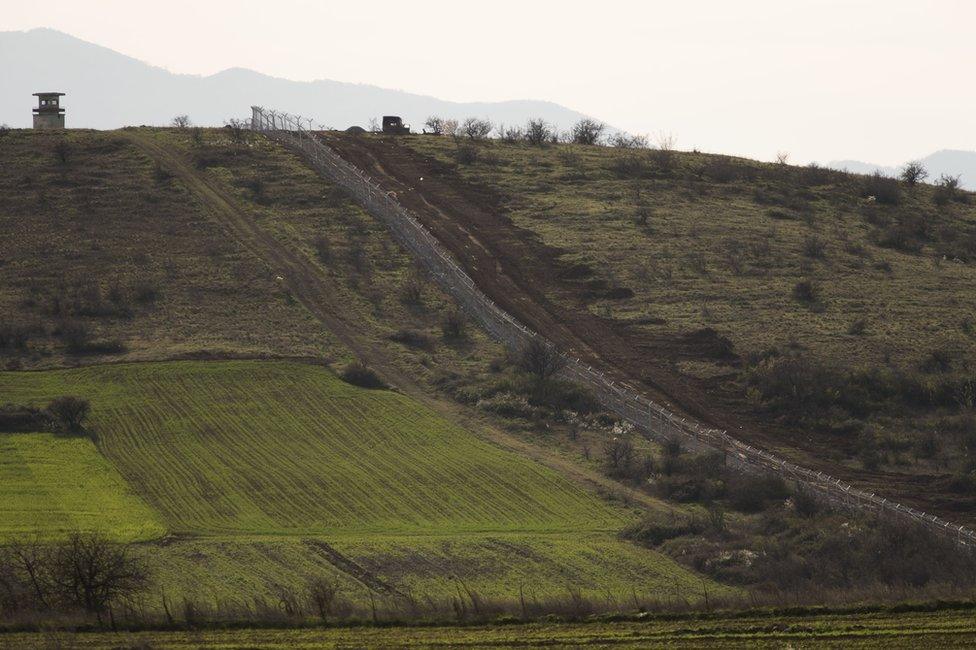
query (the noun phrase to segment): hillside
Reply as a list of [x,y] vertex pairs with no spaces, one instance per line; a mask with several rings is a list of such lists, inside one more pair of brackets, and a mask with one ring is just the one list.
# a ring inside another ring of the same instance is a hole
[[272,77],[250,70],[235,68],[204,77],[174,74],[109,49],[51,29],[36,29],[25,32],[0,32],[0,63],[5,69],[5,91],[0,98],[0,122],[19,128],[30,125],[32,93],[47,90],[63,91],[69,128],[111,129],[140,124],[167,125],[174,116],[186,113],[196,125],[221,126],[229,119],[249,117],[249,105],[266,104],[314,116],[319,123],[343,129],[356,124],[367,128],[369,118],[398,113],[419,132],[428,115],[462,118],[473,114],[502,123],[520,123],[538,114],[567,128],[583,115],[552,102],[525,100],[497,102],[452,102],[391,89],[329,80],[302,82]]
[[[227,616],[325,575],[341,587],[344,601],[361,612],[375,596],[386,617],[420,598],[447,612],[461,580],[472,593],[513,603],[520,592],[532,603],[571,597],[572,590],[652,599],[666,593],[697,600],[705,583],[713,594],[731,593],[665,555],[617,538],[619,531],[642,516],[685,517],[685,510],[636,493],[562,452],[497,428],[507,421],[445,401],[442,389],[463,376],[472,382],[501,382],[500,349],[462,321],[453,339],[442,332],[454,309],[442,293],[426,282],[382,227],[282,149],[261,138],[238,140],[228,130],[132,130],[112,132],[10,133],[0,148],[6,190],[0,194],[3,263],[0,403],[42,407],[60,394],[78,394],[92,403],[86,438],[62,433],[0,431],[6,462],[0,464],[0,507],[3,538],[33,532],[52,539],[74,529],[103,531],[116,539],[133,540],[151,566],[157,588],[148,605],[157,615],[163,603],[155,593]],[[356,389],[335,376],[353,359],[367,360],[396,391]],[[549,424],[524,422],[517,428],[545,432]],[[595,425],[585,436],[606,435]]]
[[557,145],[540,148],[494,141],[473,144],[474,152],[458,157],[459,145],[444,137],[356,138],[331,134],[326,140],[384,183],[421,216],[496,301],[565,348],[638,382],[651,396],[736,435],[879,492],[970,522],[974,491],[970,475],[976,431],[971,414],[975,347],[973,326],[976,243],[976,210],[969,194],[810,167],[800,168],[702,154]]

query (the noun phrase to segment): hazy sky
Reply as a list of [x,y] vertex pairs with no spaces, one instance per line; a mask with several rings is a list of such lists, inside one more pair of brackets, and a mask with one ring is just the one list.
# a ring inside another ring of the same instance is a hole
[[890,165],[943,148],[976,148],[976,0],[769,0],[636,2],[461,1],[301,0],[234,2],[227,0],[45,0],[41,2],[6,2],[0,16],[0,31],[51,27],[179,73],[209,74],[235,65],[297,80],[330,79],[371,84],[457,100],[547,99],[590,114],[635,133],[673,132],[679,146],[772,159],[779,150],[791,152],[794,162],[854,158]]

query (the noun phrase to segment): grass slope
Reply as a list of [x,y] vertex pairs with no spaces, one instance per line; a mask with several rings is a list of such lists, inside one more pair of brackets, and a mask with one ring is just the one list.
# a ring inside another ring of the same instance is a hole
[[8,536],[32,533],[47,537],[78,529],[98,529],[116,540],[127,541],[150,539],[166,532],[160,518],[133,492],[116,470],[98,451],[89,439],[77,437],[59,437],[49,433],[0,434],[0,540]]
[[39,404],[58,394],[81,394],[92,400],[91,428],[96,432],[101,450],[176,532],[199,533],[313,534],[586,530],[618,529],[625,518],[587,493],[539,465],[481,441],[404,396],[388,391],[371,391],[349,386],[323,368],[293,362],[180,362],[92,367],[78,370],[0,374],[0,390],[10,402]]

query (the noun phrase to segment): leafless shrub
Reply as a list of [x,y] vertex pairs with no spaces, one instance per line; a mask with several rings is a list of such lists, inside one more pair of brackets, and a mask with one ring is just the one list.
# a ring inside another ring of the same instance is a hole
[[519,352],[517,362],[519,368],[534,377],[540,383],[547,381],[565,367],[566,360],[553,345],[538,338],[533,338],[522,347]]
[[615,148],[630,149],[638,148],[643,149],[648,147],[648,139],[646,135],[631,135],[624,132],[615,132],[608,137],[608,145]]
[[525,132],[521,127],[500,125],[499,128],[499,137],[501,141],[510,144],[515,144],[525,141]]
[[424,285],[420,278],[411,275],[403,284],[400,289],[400,298],[403,303],[410,306],[422,306],[424,297]]
[[438,116],[429,116],[424,124],[424,133],[435,135],[444,135],[444,119]]
[[479,155],[478,148],[470,144],[465,143],[458,141],[455,151],[455,159],[459,165],[470,165],[478,161]]
[[803,303],[810,304],[817,302],[820,295],[819,287],[815,282],[809,279],[805,279],[796,283],[793,289],[793,295],[796,300]]
[[171,121],[171,126],[176,128],[183,129],[188,129],[191,125],[191,121],[187,114],[182,114],[174,117]]
[[812,235],[805,238],[802,247],[802,252],[804,256],[813,259],[821,259],[824,257],[826,249],[826,243],[820,238],[815,235]]
[[901,179],[909,186],[913,186],[920,182],[924,181],[928,176],[928,172],[920,161],[911,161],[902,168],[900,175]]
[[530,119],[525,128],[525,141],[532,146],[541,146],[551,141],[554,132],[551,126],[542,119]]
[[444,338],[448,340],[459,340],[465,338],[467,321],[463,313],[457,309],[451,309],[442,317],[441,327]]
[[675,135],[669,132],[662,132],[664,131],[658,133],[655,142],[658,150],[665,151],[674,151],[677,142],[677,139]]
[[47,407],[47,411],[61,430],[68,433],[74,433],[82,430],[84,422],[90,411],[90,403],[84,398],[73,396],[64,396],[52,400]]
[[470,117],[464,120],[460,128],[460,133],[470,140],[477,141],[486,139],[493,129],[493,123],[489,120]]
[[67,140],[62,138],[55,143],[54,148],[55,159],[62,165],[66,165],[69,161],[71,152],[71,147]]
[[785,151],[781,151],[776,153],[776,161],[779,165],[783,165],[783,166],[787,165],[790,157],[790,153]]
[[574,124],[571,131],[571,138],[573,143],[583,145],[594,145],[598,144],[606,127],[604,124],[589,118],[583,118]]
[[232,142],[239,145],[248,144],[251,132],[248,124],[245,120],[231,119],[226,123],[225,128]]
[[339,584],[330,579],[325,577],[316,577],[309,581],[308,589],[309,599],[313,606],[321,621],[325,623],[332,614],[339,592]]
[[947,174],[942,174],[938,180],[934,200],[937,205],[944,206],[951,201],[960,199],[960,186],[961,185],[960,176],[954,176]]
[[319,260],[325,264],[329,263],[332,259],[332,249],[328,238],[322,234],[318,234],[313,241],[313,248]]

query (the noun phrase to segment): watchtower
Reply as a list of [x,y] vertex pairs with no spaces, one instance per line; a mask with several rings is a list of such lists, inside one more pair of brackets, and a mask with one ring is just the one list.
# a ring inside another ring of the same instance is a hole
[[60,108],[60,98],[65,93],[53,92],[33,93],[38,99],[38,106],[33,109],[33,129],[65,129],[65,109]]

